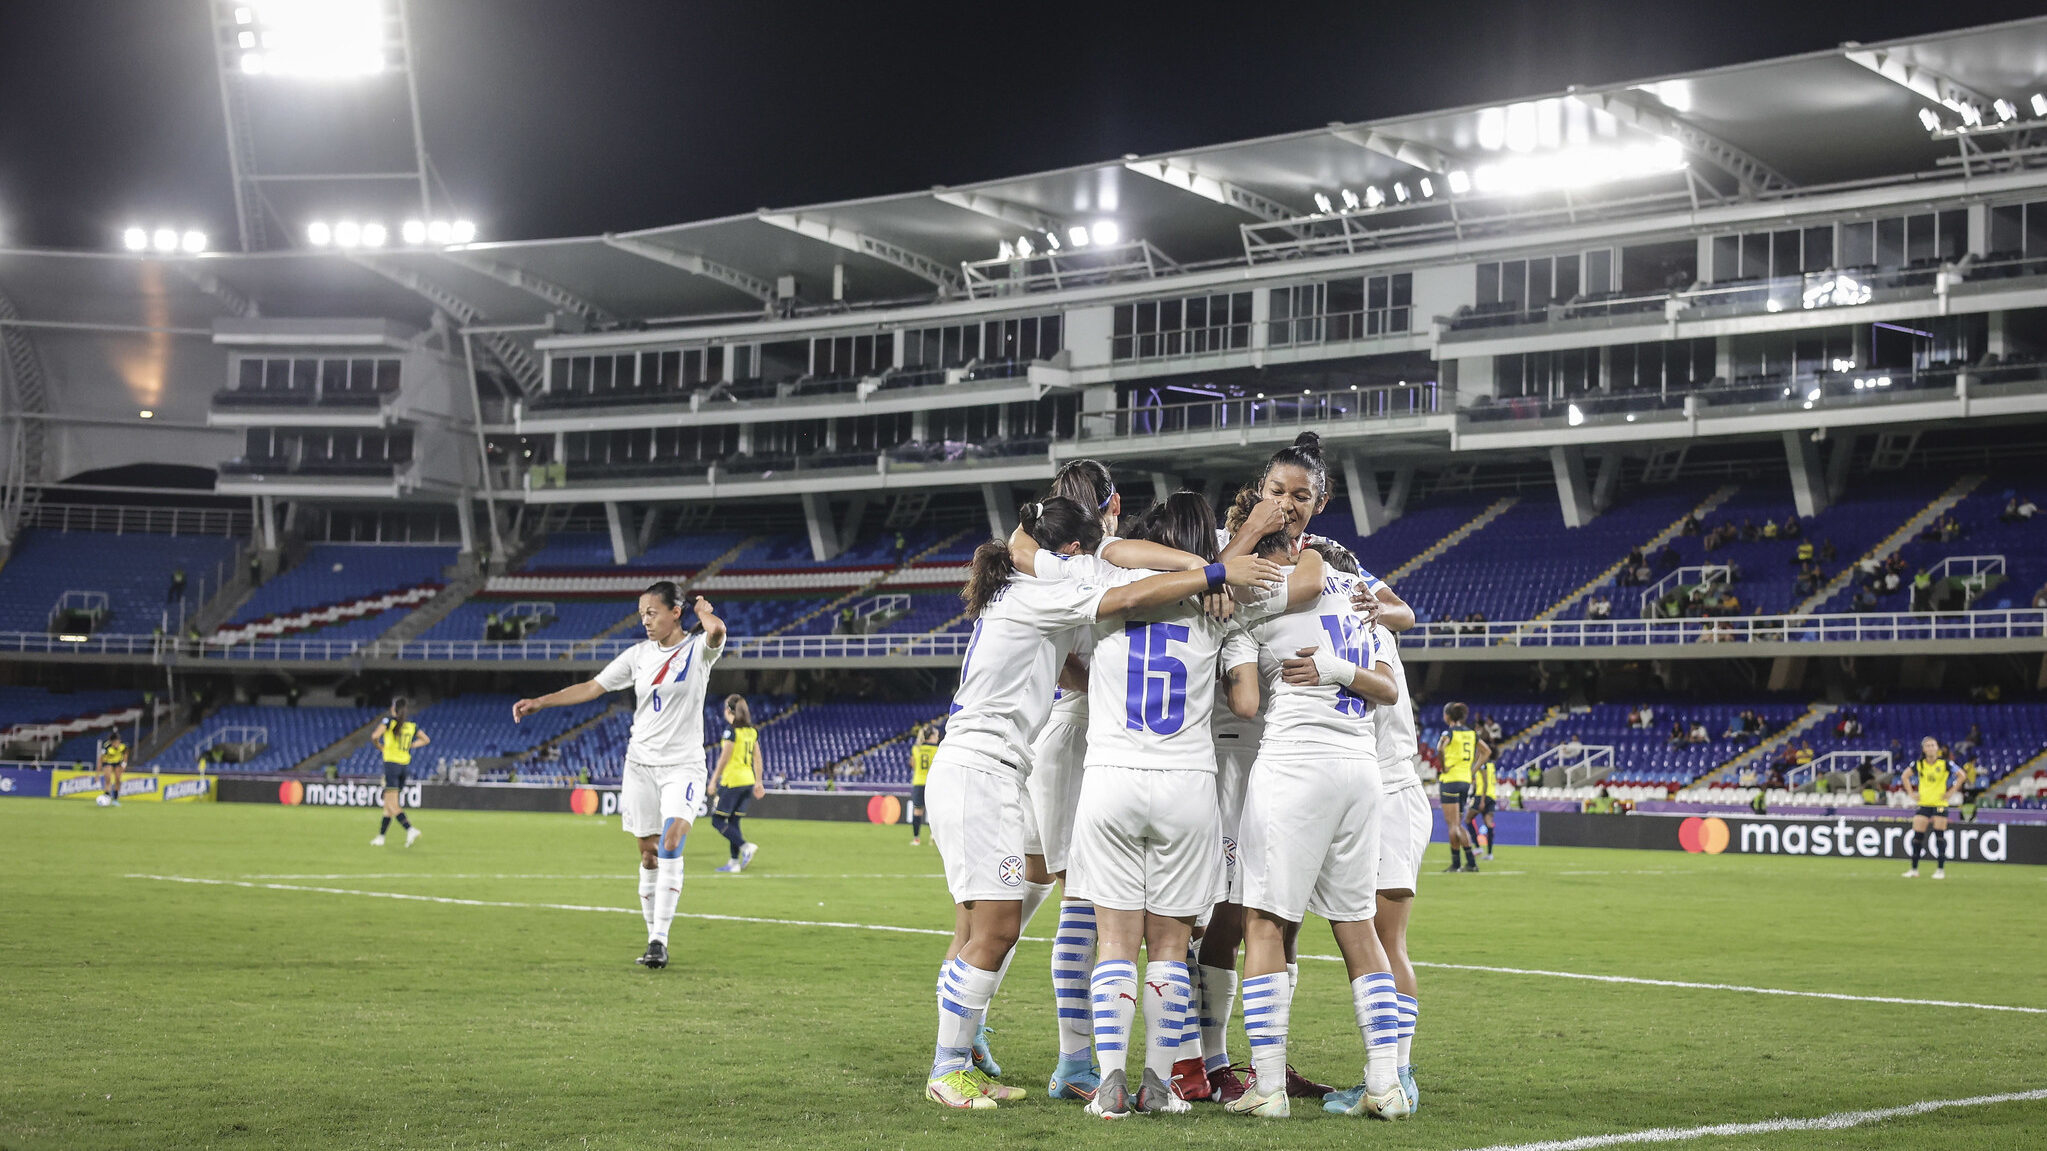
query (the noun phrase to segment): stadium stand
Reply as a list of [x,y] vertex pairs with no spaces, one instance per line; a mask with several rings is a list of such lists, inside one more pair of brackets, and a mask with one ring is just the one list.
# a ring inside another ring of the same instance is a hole
[[[511,709],[519,696],[510,694],[475,694],[434,702],[411,715],[432,742],[415,754],[412,769],[414,776],[421,779],[444,773],[446,766],[454,761],[501,759],[525,754],[605,712],[608,703],[602,700],[575,706],[549,709],[512,724]],[[366,741],[341,759],[338,770],[342,776],[373,776],[381,774],[383,761],[379,750]]]
[[78,762],[94,760],[98,743],[112,725],[127,725],[144,716],[144,695],[139,691],[109,690],[59,693],[36,687],[0,686],[0,753],[9,750],[27,758],[58,762]]
[[[25,532],[0,571],[0,631],[46,632],[54,605],[68,591],[102,592],[107,596],[109,615],[94,631],[148,635],[168,616],[173,629],[181,616],[198,610],[201,577],[208,582],[208,594],[217,589],[216,572],[226,569],[231,576],[238,542],[223,537],[102,532],[60,532],[32,529]],[[175,571],[184,570],[186,579],[183,595],[170,594]]]
[[146,766],[161,771],[190,771],[197,765],[199,752],[216,744],[234,728],[261,728],[264,733],[264,750],[244,761],[216,761],[211,769],[223,773],[270,773],[287,771],[336,742],[380,714],[380,709],[356,707],[299,707],[237,704],[224,706],[152,757]]
[[427,594],[443,585],[444,570],[456,562],[457,548],[437,546],[347,544],[316,544],[298,565],[257,588],[220,632],[239,638],[255,631],[296,634],[317,628],[321,639],[370,639],[388,629],[400,617],[379,612],[337,624],[325,623],[314,614],[320,608],[344,607],[405,590],[423,589]]
[[[594,783],[616,783],[621,775],[630,734],[632,711],[629,705],[605,711],[599,719],[558,743],[559,758],[523,765],[522,777],[529,772],[547,771],[568,778],[582,778]],[[762,746],[767,749],[766,761],[771,778],[790,773],[774,751],[779,745],[772,733],[782,717],[797,707],[792,696],[747,694],[756,723],[762,730]],[[707,750],[714,745],[724,729],[721,695],[715,693],[705,701],[704,729]],[[716,761],[707,760],[707,769]]]

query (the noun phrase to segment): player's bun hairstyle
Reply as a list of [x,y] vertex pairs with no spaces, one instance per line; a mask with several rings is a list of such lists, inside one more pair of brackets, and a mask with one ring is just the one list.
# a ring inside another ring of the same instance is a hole
[[409,709],[409,700],[403,696],[395,696],[390,703],[390,714],[394,717],[402,720],[407,714]]
[[1109,470],[1104,464],[1092,459],[1077,459],[1068,462],[1056,473],[1049,489],[1049,495],[1068,498],[1084,506],[1094,507],[1098,515],[1105,515],[1116,492]]
[[1461,702],[1452,702],[1445,705],[1442,713],[1446,722],[1453,725],[1461,724],[1465,722],[1469,714],[1468,706]]
[[1319,553],[1330,567],[1354,576],[1360,575],[1362,570],[1357,558],[1347,547],[1335,541],[1319,537],[1307,546]]
[[[1251,512],[1262,499],[1263,478],[1258,484],[1239,488],[1226,515],[1225,527],[1233,537],[1241,531]],[[1259,540],[1253,550],[1254,554],[1263,556],[1291,554],[1292,542],[1283,526]]]
[[[679,585],[673,580],[661,580],[647,586],[641,594],[656,597],[663,606],[667,608],[680,610],[684,604],[684,595]],[[693,633],[702,629],[702,619],[692,618],[686,628],[686,633]]]
[[1212,507],[1202,495],[1182,489],[1148,508],[1140,521],[1137,534],[1144,539],[1196,555],[1206,563],[1215,563],[1218,551],[1215,538],[1215,517]]
[[[1099,546],[1103,533],[1100,514],[1070,498],[1053,495],[1042,501],[1023,505],[1019,510],[1019,524],[1044,550],[1056,552],[1069,544],[1078,543],[1082,552],[1091,553]],[[969,575],[960,596],[971,615],[978,616],[997,596],[1015,572],[1007,541],[989,540],[977,548],[972,558]]]
[[742,694],[729,694],[724,701],[724,707],[732,716],[733,726],[740,728],[751,728],[755,726],[751,713],[749,703]]
[[1273,453],[1260,475],[1257,487],[1261,494],[1267,478],[1276,466],[1299,466],[1309,473],[1318,505],[1327,500],[1330,494],[1329,478],[1319,433],[1306,431],[1299,434],[1292,444]]

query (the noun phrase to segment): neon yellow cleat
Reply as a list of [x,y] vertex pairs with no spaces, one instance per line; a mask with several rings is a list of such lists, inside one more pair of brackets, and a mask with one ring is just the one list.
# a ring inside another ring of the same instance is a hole
[[1025,1089],[1000,1083],[977,1068],[969,1067],[964,1074],[968,1081],[986,1097],[994,1101],[1005,1102],[1023,1098],[1028,1093]]
[[965,1071],[954,1071],[928,1081],[926,1094],[928,1098],[952,1109],[994,1109],[997,1105],[995,1100],[986,1096]]

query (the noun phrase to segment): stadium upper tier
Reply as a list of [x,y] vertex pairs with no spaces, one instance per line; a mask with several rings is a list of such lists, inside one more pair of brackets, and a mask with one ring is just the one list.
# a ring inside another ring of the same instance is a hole
[[203,602],[202,595],[218,591],[224,577],[232,578],[238,543],[222,537],[108,532],[64,532],[33,528],[24,532],[0,569],[0,631],[43,632],[57,630],[60,602],[91,614],[92,622],[78,626],[81,631],[148,635],[167,620],[171,631]]

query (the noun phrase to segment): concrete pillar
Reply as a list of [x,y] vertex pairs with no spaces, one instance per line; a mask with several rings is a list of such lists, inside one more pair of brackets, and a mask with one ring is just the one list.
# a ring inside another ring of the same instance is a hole
[[1598,350],[1598,358],[1596,387],[1600,393],[1610,393],[1612,389],[1612,346],[1602,345]]
[[832,513],[829,496],[822,493],[804,493],[801,498],[814,560],[820,563],[832,559],[844,550],[839,536],[837,523]]
[[1828,503],[1826,480],[1822,468],[1818,449],[1809,432],[1800,430],[1781,433],[1789,467],[1795,506],[1799,517],[1811,517],[1825,510]]
[[1724,381],[1732,381],[1735,377],[1732,336],[1723,335],[1715,337],[1715,376]]
[[1397,512],[1390,511],[1381,496],[1376,473],[1355,454],[1345,454],[1340,461],[1352,513],[1354,532],[1361,537],[1367,537],[1387,526],[1397,516]]
[[1603,512],[1612,506],[1622,474],[1623,460],[1618,451],[1602,457],[1594,482],[1592,493],[1592,504],[1595,514]]
[[843,547],[850,547],[858,538],[870,497],[864,494],[855,494],[850,500],[845,515],[840,524],[838,539]]
[[1561,507],[1564,525],[1568,528],[1582,527],[1596,516],[1591,486],[1587,480],[1583,448],[1556,446],[1550,449],[1550,456]]
[[1393,484],[1384,501],[1384,506],[1388,514],[1389,521],[1400,517],[1404,512],[1406,504],[1412,491],[1415,471],[1411,465],[1395,469]]
[[736,452],[742,455],[751,454],[753,450],[754,426],[750,423],[743,423],[738,426]]
[[615,501],[605,501],[604,506],[612,549],[614,564],[622,566],[628,562],[630,557],[625,530],[622,507]]
[[1843,433],[1836,431],[1832,436],[1833,446],[1828,456],[1826,482],[1829,503],[1836,502],[1845,494],[1858,437],[1853,433]]
[[1807,664],[1806,657],[1779,657],[1771,661],[1768,682],[1768,690],[1774,692],[1796,690],[1804,681]]
[[650,506],[645,509],[638,528],[635,554],[644,554],[652,542],[658,525],[659,511],[658,506]]
[[1164,503],[1168,497],[1182,488],[1182,479],[1177,473],[1155,470],[1148,473],[1153,490],[1153,498],[1156,503]]
[[454,505],[460,536],[459,554],[470,555],[475,551],[473,526],[468,498],[455,500]]
[[1017,506],[1007,485],[981,484],[980,490],[983,497],[989,528],[994,538],[1006,540],[1018,526],[1016,518]]
[[1997,356],[2001,358],[2009,354],[2009,343],[2007,335],[2007,312],[2000,310],[1987,313],[1987,333],[1985,354]]
[[920,408],[912,413],[911,442],[929,442],[929,416],[927,411]]

